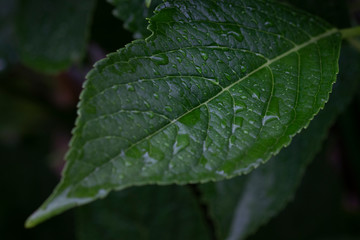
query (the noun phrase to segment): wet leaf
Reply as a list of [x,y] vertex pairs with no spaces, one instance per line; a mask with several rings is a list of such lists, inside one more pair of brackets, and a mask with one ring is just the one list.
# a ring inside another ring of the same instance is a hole
[[281,148],[289,144],[292,137],[309,123],[327,101],[338,70],[338,59],[341,36],[337,30],[320,19],[277,3],[245,0],[241,1],[168,1],[158,7],[156,15],[151,18],[149,28],[154,32],[148,39],[134,42],[98,62],[95,67],[88,75],[79,106],[79,115],[67,159],[67,165],[62,181],[49,198],[28,220],[27,226],[32,226],[67,209],[104,197],[112,190],[118,190],[135,185],[203,182],[228,178],[247,173],[279,152]]

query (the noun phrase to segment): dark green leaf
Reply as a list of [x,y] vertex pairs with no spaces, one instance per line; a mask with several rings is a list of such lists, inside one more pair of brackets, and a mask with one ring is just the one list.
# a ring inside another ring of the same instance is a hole
[[115,6],[114,15],[118,18],[124,21],[124,27],[134,33],[134,38],[143,38],[150,35],[151,32],[147,29],[148,22],[147,19],[152,16],[156,6],[158,6],[163,0],[156,0],[152,1],[144,0],[109,0],[109,2]]
[[150,29],[154,32],[148,39],[136,41],[96,64],[95,68],[88,75],[79,106],[79,115],[67,159],[68,161],[63,180],[43,206],[28,220],[27,225],[32,226],[67,209],[104,197],[113,189],[119,190],[132,185],[203,182],[228,178],[247,173],[279,152],[281,148],[289,144],[292,137],[310,122],[327,100],[338,70],[337,64],[341,39],[340,33],[322,20],[274,2],[238,0],[227,1],[168,1],[159,7],[158,12],[150,21]]
[[79,240],[101,240],[133,239],[176,240],[190,239],[205,240],[210,239],[206,225],[202,216],[197,202],[188,187],[172,186],[166,186],[162,187],[154,186],[148,186],[144,187],[138,187],[111,194],[106,200],[99,201],[78,210],[78,231]]
[[14,32],[15,26],[14,22],[16,7],[18,1],[14,0],[0,0],[0,72],[4,70],[7,66],[9,62],[13,62],[16,58],[16,54],[14,40]]
[[[360,66],[360,55],[350,48],[345,48],[342,52],[342,58],[338,83],[334,86],[334,92],[331,97],[324,110],[320,112],[310,124],[308,128],[294,138],[290,146],[271,159],[267,164],[260,167],[255,171],[246,176],[242,176],[229,180],[216,183],[212,183],[201,185],[204,195],[204,200],[209,204],[211,214],[217,225],[218,234],[221,239],[243,239],[256,230],[282,209],[285,205],[293,196],[308,163],[314,158],[327,134],[329,128],[338,114],[348,105],[354,95],[359,84],[359,78],[354,76],[360,76],[360,69],[354,66]],[[348,62],[352,63],[350,66]]]
[[85,50],[89,26],[95,0],[78,1],[68,0],[63,1],[57,0],[48,1],[46,0],[36,0],[30,1],[22,0],[20,6],[17,22],[17,31],[19,42],[19,49],[21,58],[24,63],[35,70],[48,73],[55,73],[67,68],[73,63],[81,60]]

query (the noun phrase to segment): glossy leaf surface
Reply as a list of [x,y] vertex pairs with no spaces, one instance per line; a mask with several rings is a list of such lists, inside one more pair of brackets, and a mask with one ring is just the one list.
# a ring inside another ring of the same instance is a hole
[[150,35],[152,33],[147,29],[148,23],[147,18],[151,17],[157,5],[163,2],[160,0],[148,1],[150,0],[109,0],[110,3],[116,7],[113,13],[118,18],[124,21],[124,28],[134,33],[134,38],[143,38]]
[[31,1],[20,1],[17,23],[17,31],[19,43],[19,51],[23,63],[35,70],[47,73],[56,73],[67,68],[73,63],[79,61],[82,57],[85,50],[87,36],[90,25],[90,20],[95,2],[95,0],[78,1],[68,0],[63,1],[57,0],[48,1],[46,0],[35,0]]
[[[334,87],[334,92],[331,96],[326,108],[320,112],[310,124],[308,128],[294,138],[290,146],[271,159],[268,163],[260,167],[255,171],[246,176],[241,176],[230,180],[206,184],[200,186],[204,195],[204,201],[209,205],[212,218],[216,224],[218,237],[222,239],[234,240],[245,239],[250,233],[254,233],[258,227],[262,225],[281,210],[285,205],[293,196],[305,169],[309,162],[313,159],[320,149],[322,143],[327,135],[327,131],[339,113],[344,110],[354,96],[359,85],[359,77],[360,56],[353,48],[345,47],[341,54],[340,65],[340,72],[337,83]],[[347,61],[353,62],[348,66]]]
[[98,63],[88,76],[79,106],[79,115],[67,159],[67,165],[62,182],[39,210],[30,217],[26,226],[32,226],[67,209],[106,196],[109,191],[115,189],[119,190],[132,185],[202,182],[227,178],[246,173],[268,159],[291,141],[292,136],[306,126],[327,100],[338,69],[337,63],[341,38],[339,31],[320,19],[277,3],[258,1],[169,1],[160,6],[156,15],[151,19],[149,28],[153,31],[151,37],[131,43]]

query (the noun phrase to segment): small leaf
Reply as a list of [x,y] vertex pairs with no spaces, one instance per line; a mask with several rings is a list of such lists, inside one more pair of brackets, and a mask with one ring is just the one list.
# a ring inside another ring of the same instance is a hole
[[189,1],[167,1],[157,9],[157,14],[151,18],[149,28],[154,32],[148,39],[136,41],[96,64],[95,68],[88,75],[79,106],[79,115],[67,159],[68,163],[62,181],[42,207],[29,218],[26,226],[32,226],[52,216],[77,205],[81,205],[106,196],[109,191],[135,185],[206,182],[228,178],[247,173],[279,152],[281,148],[289,144],[292,137],[309,123],[327,101],[338,70],[338,59],[341,36],[338,31],[320,19],[277,3],[250,0],[214,1],[203,0]]
[[148,0],[107,0],[116,7],[113,13],[118,18],[124,22],[124,28],[134,33],[134,38],[143,38],[150,35],[151,32],[147,29],[148,22],[147,19],[152,16],[155,9],[163,0],[152,0],[154,1]]
[[310,124],[308,128],[294,138],[290,146],[271,159],[266,165],[261,166],[255,171],[246,176],[241,176],[230,180],[206,184],[200,186],[204,195],[204,200],[209,206],[210,212],[213,220],[216,224],[219,239],[227,239],[232,240],[245,239],[249,234],[253,233],[262,225],[284,208],[285,204],[292,198],[298,185],[309,162],[313,159],[320,149],[322,143],[327,135],[327,131],[332,124],[339,113],[344,110],[354,96],[359,85],[359,78],[354,78],[354,76],[359,76],[360,55],[352,49],[347,47],[342,50],[340,62],[340,70],[339,80],[334,87],[334,91],[325,109],[320,112]]
[[95,4],[95,0],[80,1],[66,0],[65,1],[55,0],[50,1],[42,0],[24,1],[20,3],[17,24],[17,33],[19,41],[19,48],[21,59],[23,63],[35,70],[47,73],[56,73],[67,68],[73,63],[81,60],[84,52],[93,8]]

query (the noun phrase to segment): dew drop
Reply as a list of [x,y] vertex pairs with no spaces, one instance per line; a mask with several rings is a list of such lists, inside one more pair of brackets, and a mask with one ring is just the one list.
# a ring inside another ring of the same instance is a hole
[[266,21],[264,25],[268,27],[272,27],[273,25],[273,23],[269,21]]
[[127,90],[132,92],[136,90],[135,89],[133,85],[131,84],[126,84],[126,88]]
[[152,59],[155,64],[158,65],[165,65],[169,63],[169,61],[168,57],[164,54],[159,54],[155,56],[151,56],[150,59]]
[[179,52],[185,57],[186,56],[186,52],[185,51],[180,49]]
[[144,101],[144,105],[148,108],[150,108],[150,104],[146,101]]
[[280,99],[276,97],[272,97],[271,101],[269,105],[268,110],[263,118],[262,123],[262,125],[264,125],[274,120],[279,120],[280,118],[279,101]]
[[160,73],[155,69],[153,69],[154,74],[156,75],[160,75]]
[[195,66],[196,69],[198,73],[202,74],[202,70],[199,66]]
[[208,57],[207,53],[203,52],[200,52],[200,54],[203,60],[205,61],[209,58]]
[[182,58],[178,57],[176,57],[176,59],[180,64],[182,62]]
[[224,73],[225,76],[227,80],[231,80],[231,75],[227,73]]
[[238,113],[242,111],[246,110],[247,107],[246,104],[241,101],[237,100],[235,100],[235,112]]
[[242,42],[244,38],[242,34],[237,32],[231,31],[229,32],[228,33],[228,34],[234,37],[238,42]]
[[150,111],[149,110],[148,115],[152,120],[154,116],[154,112]]
[[172,112],[174,110],[169,106],[165,106],[165,110],[169,112]]
[[247,69],[246,68],[245,66],[241,66],[240,69],[242,73],[245,73]]
[[254,98],[259,100],[260,98],[260,92],[256,89],[251,89],[251,96]]
[[156,159],[151,156],[150,156],[148,152],[147,152],[142,156],[143,158],[143,162],[144,160],[145,165],[150,166],[148,165],[152,165],[156,163],[157,163],[157,159]]
[[173,146],[173,154],[177,154],[177,153],[185,148],[189,145],[190,141],[189,135],[187,134],[181,134],[177,136],[175,144]]

